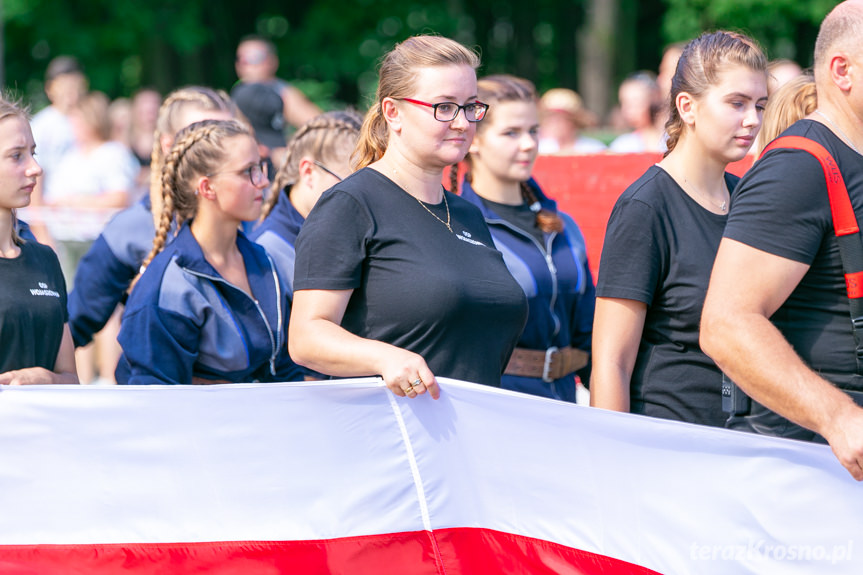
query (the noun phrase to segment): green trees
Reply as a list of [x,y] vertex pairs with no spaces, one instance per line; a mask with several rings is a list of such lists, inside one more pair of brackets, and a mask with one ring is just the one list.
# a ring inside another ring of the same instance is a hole
[[724,27],[747,31],[760,40],[771,57],[790,57],[808,66],[818,22],[836,2],[832,0],[534,0],[316,0],[312,2],[286,2],[282,0],[250,0],[246,2],[215,0],[1,0],[4,20],[5,85],[21,92],[38,105],[44,69],[51,57],[72,53],[82,61],[93,86],[113,96],[126,95],[147,84],[165,92],[183,84],[202,83],[228,89],[236,79],[233,68],[234,50],[240,37],[255,32],[272,38],[280,50],[281,76],[293,80],[324,108],[347,103],[363,108],[374,87],[376,62],[395,42],[417,33],[440,33],[481,49],[484,65],[482,73],[509,72],[533,79],[541,90],[560,85],[580,90],[599,113],[614,99],[616,83],[629,72],[641,68],[655,69],[666,42],[690,38],[705,29]]

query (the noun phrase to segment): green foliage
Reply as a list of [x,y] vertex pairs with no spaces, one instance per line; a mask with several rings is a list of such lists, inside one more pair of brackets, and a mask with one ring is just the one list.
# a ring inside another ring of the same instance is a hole
[[681,41],[690,39],[707,30],[722,29],[738,30],[750,35],[760,42],[771,59],[780,58],[794,59],[805,65],[811,64],[811,49],[818,26],[823,18],[838,2],[833,0],[695,0],[666,0],[667,8],[664,23],[664,33],[668,41]]
[[[280,76],[293,81],[325,109],[350,104],[364,108],[375,88],[377,62],[397,42],[417,33],[438,33],[479,48],[484,64],[480,74],[508,72],[532,79],[541,90],[560,85],[577,88],[581,57],[576,40],[585,30],[586,12],[602,0],[442,0],[317,0],[313,2],[197,0],[4,0],[3,5],[5,53],[5,84],[27,95],[36,105],[43,101],[42,76],[50,59],[60,54],[74,54],[82,63],[93,87],[114,96],[129,95],[141,86],[152,85],[164,93],[186,83],[203,83],[228,90],[235,81],[234,50],[241,37],[254,32],[273,39],[281,60]],[[817,24],[836,0],[620,0],[618,29],[610,31],[616,79],[638,68],[656,68],[664,42],[691,38],[706,29],[731,28],[749,32],[763,44],[771,57],[790,57],[808,65]]]

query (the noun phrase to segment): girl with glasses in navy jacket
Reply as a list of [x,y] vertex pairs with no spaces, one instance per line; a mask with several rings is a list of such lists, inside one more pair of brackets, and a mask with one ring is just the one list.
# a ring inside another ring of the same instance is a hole
[[[192,124],[178,134],[162,171],[162,210],[153,249],[143,264],[147,267],[134,286],[123,318],[119,339],[124,352],[117,370],[117,383],[142,384],[232,383],[259,381],[284,381],[302,376],[286,352],[287,307],[286,286],[265,250],[245,237],[239,230],[241,222],[258,220],[263,202],[263,190],[270,184],[255,141],[248,129],[236,121],[208,121]],[[175,239],[165,248],[166,240],[175,220],[179,230]]]

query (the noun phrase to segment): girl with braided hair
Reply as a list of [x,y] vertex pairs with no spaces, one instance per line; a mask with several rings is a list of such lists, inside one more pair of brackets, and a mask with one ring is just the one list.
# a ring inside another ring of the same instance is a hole
[[[117,369],[118,384],[174,384],[265,381],[284,381],[302,376],[288,356],[286,344],[287,304],[285,284],[264,248],[248,240],[239,229],[241,222],[258,220],[269,180],[256,143],[248,128],[236,121],[205,121],[192,124],[180,132],[165,161],[162,173],[162,210],[153,247],[144,262],[145,269],[134,285],[123,318],[119,339],[124,351]],[[168,238],[175,225],[180,229],[169,245]]]
[[264,246],[275,261],[288,284],[289,298],[292,298],[296,238],[305,219],[323,192],[351,174],[350,156],[356,144],[363,119],[352,111],[332,111],[319,115],[300,127],[288,143],[284,160],[275,177],[270,194],[264,205],[261,223],[248,237]]
[[[571,217],[556,210],[556,203],[545,195],[531,175],[538,151],[538,106],[535,88],[528,80],[507,75],[494,75],[478,80],[478,98],[490,106],[487,116],[479,126],[466,160],[468,171],[462,186],[462,197],[472,202],[482,211],[496,245],[502,253],[507,266],[526,294],[529,306],[528,321],[503,375],[502,388],[573,402],[576,400],[575,372],[587,381],[595,292],[581,231]],[[450,173],[454,190],[456,186],[457,169],[454,165]]]
[[98,383],[114,383],[114,372],[120,352],[116,339],[119,328],[120,304],[125,302],[131,282],[138,274],[144,259],[151,250],[158,217],[161,212],[161,172],[165,156],[172,146],[176,132],[194,122],[206,119],[226,120],[236,117],[236,109],[226,93],[205,87],[192,86],[179,89],[168,95],[159,109],[152,152],[149,194],[113,218],[106,226],[80,262],[69,299],[69,323],[78,358],[79,375],[83,383],[90,383],[94,376],[91,357],[82,353],[82,347],[88,345],[95,337],[98,349]]

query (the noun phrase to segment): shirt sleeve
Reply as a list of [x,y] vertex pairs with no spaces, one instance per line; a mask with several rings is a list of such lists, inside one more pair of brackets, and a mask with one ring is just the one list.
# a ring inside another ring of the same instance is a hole
[[294,291],[309,289],[340,290],[358,288],[361,284],[363,265],[367,252],[367,247],[373,231],[372,220],[365,206],[349,194],[338,190],[332,190],[324,194],[312,210],[302,228],[296,242],[296,256],[294,276]]
[[651,303],[661,281],[663,269],[667,269],[667,254],[661,248],[664,234],[659,215],[654,207],[640,200],[629,198],[621,198],[616,205],[609,219],[601,257],[599,278],[595,294],[599,297],[630,299],[647,304]]
[[192,383],[193,367],[198,355],[198,347],[200,339],[200,330],[191,319],[170,311],[163,310],[154,305],[141,307],[131,314],[124,317],[118,339],[122,347],[130,372],[128,384],[133,385],[164,384],[188,384]]
[[110,318],[135,276],[137,271],[116,258],[105,241],[104,237],[100,235],[81,260],[75,278],[74,289],[69,295],[69,304],[70,326],[75,346],[87,345],[92,339],[94,334],[102,329]]
[[771,151],[760,160],[740,182],[723,236],[738,241],[762,251],[788,259],[810,265],[818,252],[825,234],[832,230],[832,222],[824,172],[818,160],[808,152],[784,149]]

